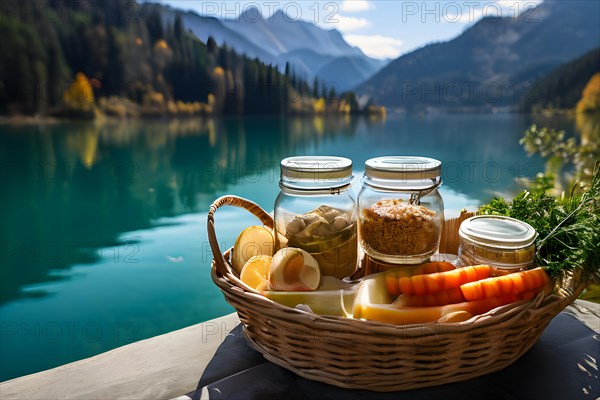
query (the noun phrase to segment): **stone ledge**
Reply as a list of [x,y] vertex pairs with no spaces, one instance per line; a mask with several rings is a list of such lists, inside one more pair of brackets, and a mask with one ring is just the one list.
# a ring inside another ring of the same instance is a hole
[[[236,313],[166,334],[124,346],[102,354],[45,371],[0,383],[0,399],[6,399],[136,399],[168,399],[189,400],[185,394],[193,392],[205,368],[228,333],[240,323]],[[596,332],[600,332],[600,304],[578,300],[572,305],[566,308],[566,312],[576,317]]]
[[228,333],[240,323],[236,313],[229,315],[166,334],[124,346],[90,358],[78,361],[45,371],[7,381],[0,384],[0,398],[5,399],[134,399],[170,399],[194,391],[205,368]]

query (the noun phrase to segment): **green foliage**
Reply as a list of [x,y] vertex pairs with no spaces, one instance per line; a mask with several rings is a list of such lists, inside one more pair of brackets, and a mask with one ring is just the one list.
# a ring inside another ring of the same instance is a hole
[[539,235],[537,241],[536,262],[545,267],[551,276],[558,277],[566,271],[573,269],[581,269],[593,281],[600,283],[600,164],[597,163],[591,185],[587,191],[579,193],[575,190],[567,197],[554,197],[541,192],[533,192],[525,191],[509,202],[499,198],[479,208],[478,214],[488,215],[505,215],[528,223],[534,227]]
[[3,84],[3,91],[0,95],[0,109],[5,111],[11,108],[18,112],[31,113],[39,110],[42,105],[42,98],[40,88],[47,86],[48,80],[45,66],[48,62],[48,55],[46,51],[44,42],[34,27],[13,17],[8,16],[0,18],[0,70],[0,80]]
[[562,170],[575,169],[575,184],[585,188],[589,186],[592,179],[592,175],[595,163],[600,159],[600,115],[582,113],[577,115],[576,121],[580,136],[567,138],[565,131],[546,128],[533,125],[528,128],[520,142],[529,155],[538,154],[548,159],[547,165],[549,170],[546,174],[538,177],[532,184],[533,189],[546,191],[554,187]]
[[600,285],[591,284],[586,290],[580,297],[581,299],[598,303],[600,303]]
[[534,124],[527,129],[524,136],[520,141],[520,143],[530,155],[537,153],[544,157],[560,157],[563,159],[572,159],[577,151],[577,147],[575,138],[569,138],[565,140],[566,132],[563,130],[557,130],[544,127],[539,128]]

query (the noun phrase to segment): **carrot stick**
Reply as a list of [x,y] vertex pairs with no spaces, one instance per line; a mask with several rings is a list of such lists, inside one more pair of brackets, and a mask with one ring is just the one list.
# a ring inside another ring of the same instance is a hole
[[460,317],[445,322],[459,322],[467,319],[474,315],[478,315],[483,314],[497,307],[515,302],[521,300],[520,296],[514,295],[508,296],[503,296],[440,306],[428,307],[399,307],[394,305],[380,304],[361,304],[354,308],[354,318],[360,318],[398,325],[434,322],[451,315]]
[[548,274],[541,268],[537,268],[531,270],[513,273],[502,276],[488,278],[473,282],[466,283],[460,286],[462,292],[465,299],[471,301],[494,297],[520,294],[526,292],[533,291],[536,295],[549,280]]
[[457,268],[450,263],[445,261],[434,261],[423,264],[414,269],[403,267],[390,270],[386,272],[385,282],[388,293],[396,296],[402,293],[402,290],[400,286],[400,278],[409,278],[415,275],[419,275],[430,274],[455,270]]
[[386,273],[386,288],[388,293],[392,294],[396,294],[399,292],[398,281],[398,280],[394,271],[390,271]]
[[413,275],[422,274],[429,274],[433,273],[444,272],[457,269],[451,262],[440,261],[438,262],[429,262],[422,265],[413,273]]
[[410,295],[420,295],[431,294],[439,291],[453,288],[457,288],[466,283],[482,279],[487,278],[491,275],[491,267],[486,265],[480,265],[476,266],[471,266],[443,272],[405,277],[398,278],[398,285],[401,292]]
[[398,295],[402,293],[399,283],[400,278],[405,277],[409,277],[417,275],[429,274],[449,271],[457,269],[454,265],[448,262],[429,262],[416,267],[418,268],[402,267],[386,271],[386,287],[389,293],[393,295]]
[[465,301],[465,299],[460,288],[451,288],[424,295],[424,296],[403,294],[399,296],[393,304],[399,306],[410,307],[437,306],[441,306],[449,304],[460,303]]

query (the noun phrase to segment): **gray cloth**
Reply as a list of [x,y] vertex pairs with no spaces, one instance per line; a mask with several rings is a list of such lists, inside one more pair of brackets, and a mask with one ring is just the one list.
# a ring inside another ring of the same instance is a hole
[[195,400],[207,395],[211,399],[272,399],[283,400],[306,399],[404,399],[413,400],[465,398],[469,399],[597,399],[600,395],[600,386],[597,362],[600,357],[600,336],[571,315],[562,312],[549,325],[538,342],[523,356],[512,365],[498,372],[463,382],[415,390],[391,393],[379,393],[362,390],[348,390],[304,379],[264,359],[261,354],[250,348],[243,337],[240,324],[224,341],[207,367],[199,382],[198,388],[191,397]]

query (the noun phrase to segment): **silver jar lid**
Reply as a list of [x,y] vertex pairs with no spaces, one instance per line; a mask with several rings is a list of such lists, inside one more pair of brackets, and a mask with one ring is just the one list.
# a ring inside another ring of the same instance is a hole
[[415,180],[436,179],[440,179],[442,165],[441,161],[432,158],[413,156],[387,156],[370,159],[365,162],[365,176],[369,178],[392,180]]
[[294,184],[302,182],[326,183],[332,186],[343,185],[349,184],[353,180],[352,167],[352,161],[348,158],[332,156],[298,156],[287,158],[281,161],[281,184],[288,186],[297,186]]
[[420,192],[420,196],[423,196],[437,188],[442,183],[441,176],[442,163],[438,160],[426,157],[410,156],[386,156],[371,159],[366,161],[365,166],[364,183],[378,190],[409,191],[415,191]]
[[521,249],[531,246],[534,242],[538,234],[532,226],[522,221],[510,217],[489,215],[482,215],[469,218],[462,222],[459,229],[459,236],[477,244],[495,248],[510,249]]

